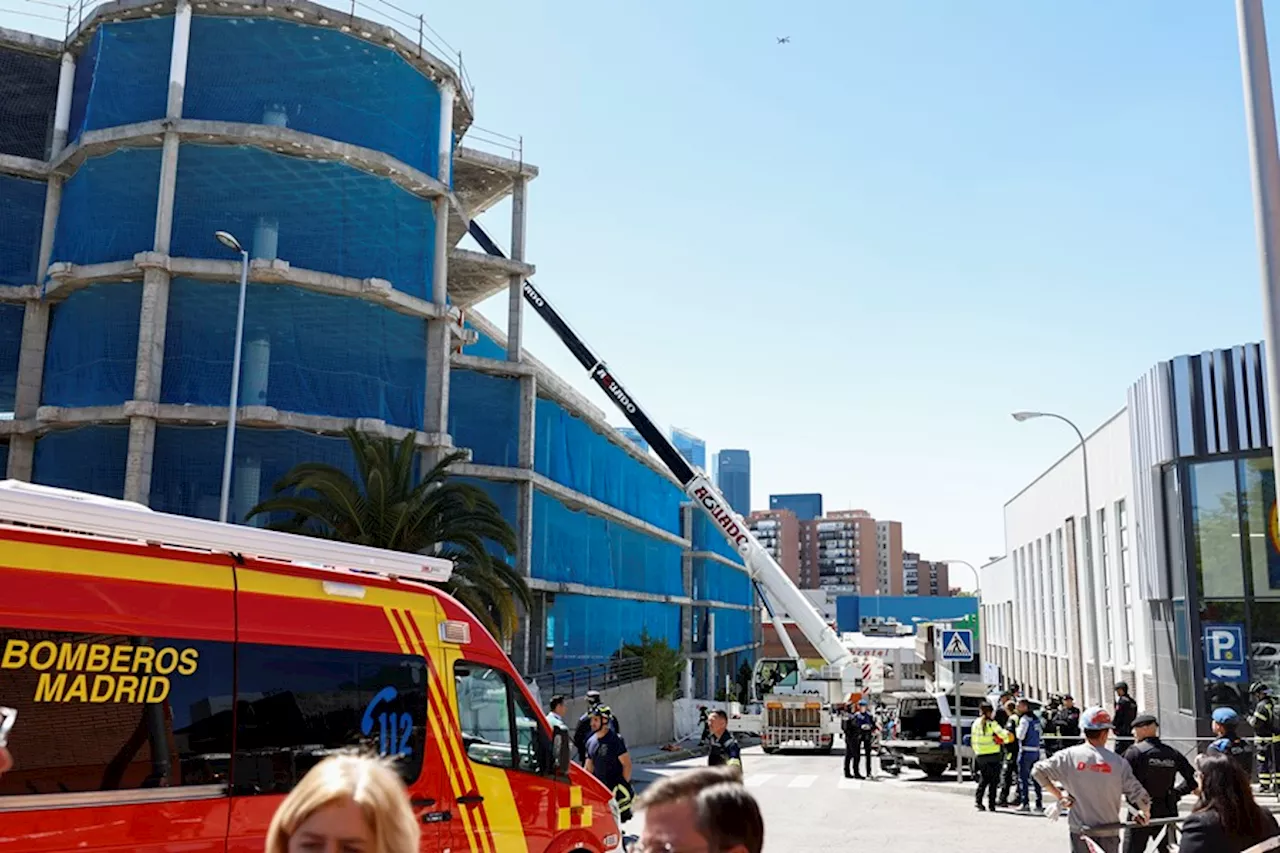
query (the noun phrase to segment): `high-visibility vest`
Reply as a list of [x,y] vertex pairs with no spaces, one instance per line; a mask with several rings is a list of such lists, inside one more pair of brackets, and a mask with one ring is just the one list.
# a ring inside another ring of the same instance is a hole
[[993,720],[980,717],[971,727],[971,745],[975,755],[999,754],[1000,750],[999,740],[1008,740],[1011,736],[1002,726]]

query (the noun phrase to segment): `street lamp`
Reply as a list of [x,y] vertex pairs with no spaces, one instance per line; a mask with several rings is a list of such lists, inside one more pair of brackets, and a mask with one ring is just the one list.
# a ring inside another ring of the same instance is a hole
[[239,384],[246,295],[249,266],[249,254],[231,233],[219,230],[215,232],[215,237],[223,246],[241,254],[241,269],[229,405],[220,495],[219,522],[228,522],[228,516],[235,430],[237,417]]
[[[1046,417],[1059,420],[1071,427],[1078,437],[1081,452],[1084,477],[1085,560],[1087,607],[1089,618],[1090,639],[1095,653],[1096,664],[1095,668],[1096,688],[1099,703],[1106,702],[1107,696],[1102,675],[1102,651],[1099,638],[1097,607],[1093,563],[1092,536],[1093,529],[1091,511],[1087,449],[1084,435],[1075,423],[1062,415],[1047,412],[1019,411],[1011,415],[1017,422]],[[1082,647],[1078,665],[1081,676],[1081,684],[1087,686],[1088,678],[1084,652]],[[1077,608],[1075,614],[1077,634],[1079,634],[1079,612]]]

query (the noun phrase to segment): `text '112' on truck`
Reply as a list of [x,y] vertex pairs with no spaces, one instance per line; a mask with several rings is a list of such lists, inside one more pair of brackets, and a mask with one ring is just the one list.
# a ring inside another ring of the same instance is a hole
[[551,728],[523,681],[487,630],[455,600],[431,585],[449,578],[450,561],[154,512],[136,504],[8,480],[0,483],[0,704],[18,711],[7,739],[15,766],[0,778],[0,853],[91,853],[95,851],[261,851],[273,812],[299,779],[328,754],[355,747],[390,756],[404,781],[422,830],[422,850],[486,853],[605,853],[621,846],[618,809],[611,792],[569,759],[568,733]]

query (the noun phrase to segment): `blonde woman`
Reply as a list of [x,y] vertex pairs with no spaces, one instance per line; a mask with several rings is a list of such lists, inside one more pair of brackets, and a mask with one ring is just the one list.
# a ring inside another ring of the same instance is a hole
[[420,828],[411,810],[406,788],[391,764],[384,759],[352,754],[329,756],[311,769],[281,804],[274,815],[267,834],[265,853],[419,853]]

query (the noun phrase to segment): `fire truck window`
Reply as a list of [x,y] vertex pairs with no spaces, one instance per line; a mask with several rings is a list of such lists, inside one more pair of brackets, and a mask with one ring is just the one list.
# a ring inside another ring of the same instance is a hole
[[232,646],[228,643],[162,638],[22,630],[0,627],[0,702],[19,712],[7,744],[16,766],[0,778],[0,796],[92,792],[227,783],[231,748]]
[[509,768],[516,766],[511,736],[512,718],[508,687],[503,672],[492,667],[466,662],[457,662],[454,668],[459,720],[462,739],[470,759],[485,764]]
[[508,689],[513,703],[516,729],[516,753],[517,769],[534,773],[544,772],[543,757],[549,755],[550,741],[537,717],[530,708],[525,698],[514,685],[509,684]]
[[233,781],[236,794],[276,794],[289,791],[308,770],[334,750],[355,746],[393,757],[406,783],[416,782],[422,768],[427,719],[427,689],[425,663],[421,657],[345,650],[242,644],[239,651],[236,714],[237,737]]

